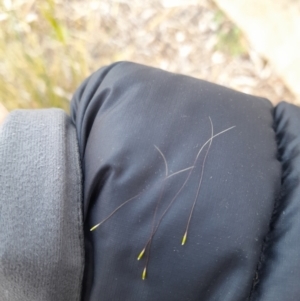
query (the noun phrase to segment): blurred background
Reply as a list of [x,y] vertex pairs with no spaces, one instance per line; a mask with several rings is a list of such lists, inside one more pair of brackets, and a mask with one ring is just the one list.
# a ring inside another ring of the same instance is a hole
[[[283,5],[276,7],[271,0],[265,0],[262,8],[259,0],[152,0],[146,1],[124,0],[2,0],[0,8],[0,101],[10,110],[16,108],[35,108],[56,106],[67,110],[73,93],[80,83],[92,72],[105,65],[122,60],[132,61],[203,79],[227,86],[243,92],[268,98],[275,104],[281,100],[300,104],[298,78],[300,78],[300,55],[297,33],[300,29],[296,20],[300,19],[300,9],[299,1],[291,0],[276,0]],[[290,10],[291,5],[299,10]],[[279,30],[275,24],[280,24]]]

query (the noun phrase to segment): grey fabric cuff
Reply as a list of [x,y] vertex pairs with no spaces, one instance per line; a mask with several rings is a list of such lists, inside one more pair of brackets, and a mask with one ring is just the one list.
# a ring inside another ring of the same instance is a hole
[[9,114],[0,130],[0,282],[0,295],[1,301],[74,301],[80,300],[84,263],[83,224],[82,219],[82,184],[78,148],[75,128],[70,119],[62,109],[44,109],[42,110],[15,110]]

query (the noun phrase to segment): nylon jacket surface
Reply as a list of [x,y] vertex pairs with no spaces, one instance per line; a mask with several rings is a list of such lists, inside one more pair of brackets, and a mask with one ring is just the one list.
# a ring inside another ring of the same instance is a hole
[[101,69],[89,77],[76,92],[71,104],[72,109],[71,116],[76,125],[84,178],[84,220],[86,264],[83,286],[83,301],[134,300],[158,300],[183,301],[187,300],[258,301],[284,301],[300,300],[300,245],[298,241],[300,230],[300,187],[299,183],[300,161],[300,108],[283,102],[274,108],[268,100],[248,95],[183,75],[178,75],[132,63],[122,62]]

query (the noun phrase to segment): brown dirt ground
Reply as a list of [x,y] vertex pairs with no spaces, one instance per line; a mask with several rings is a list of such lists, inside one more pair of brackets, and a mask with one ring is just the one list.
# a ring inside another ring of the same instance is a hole
[[[282,100],[295,102],[295,98],[275,73],[270,64],[251,48],[237,27],[213,4],[212,0],[151,0],[147,1],[133,0],[67,0],[48,0],[44,2],[33,0],[15,0],[15,8],[9,16],[14,16],[15,28],[20,31],[17,36],[22,37],[24,51],[32,57],[34,63],[43,56],[45,61],[39,64],[47,66],[47,76],[52,77],[54,87],[49,95],[50,100],[57,95],[68,100],[80,81],[90,73],[102,66],[120,60],[132,61],[207,80],[247,93],[267,98],[275,104]],[[30,101],[33,93],[45,95],[44,89],[49,89],[38,72],[31,91],[23,93],[23,86],[18,87],[19,73],[29,69],[21,64],[14,69],[0,68],[0,72],[11,89],[16,86],[16,90],[7,90],[18,99],[28,99],[24,106],[34,106]],[[55,9],[55,18],[66,27],[68,39],[63,53],[63,44],[53,40],[47,29],[44,16],[38,13],[37,6],[49,2]],[[5,58],[12,52],[15,42],[8,36]],[[0,15],[3,27],[13,24],[5,14]],[[71,64],[76,75],[75,81],[69,74],[68,64]],[[81,63],[76,61],[76,53],[81,53]],[[17,65],[18,55],[15,60],[11,59],[13,65]]]
[[[124,1],[104,1],[97,7],[101,13],[100,26],[106,27],[111,34],[105,47],[119,50],[116,60],[129,60],[161,68],[173,72],[185,74],[210,81],[236,89],[243,92],[268,98],[275,104],[282,100],[294,102],[293,96],[274,72],[269,64],[252,49],[239,31],[217,7],[210,1],[203,0],[199,1],[149,1],[143,2],[122,0]],[[95,47],[93,53],[95,60],[102,55],[102,50]]]

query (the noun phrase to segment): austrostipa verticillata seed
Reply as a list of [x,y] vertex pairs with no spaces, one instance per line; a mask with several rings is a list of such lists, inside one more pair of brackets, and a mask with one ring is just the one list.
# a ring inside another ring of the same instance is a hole
[[182,245],[185,245],[187,238],[189,228],[193,212],[195,208],[196,203],[198,198],[200,189],[202,182],[205,165],[207,157],[208,154],[212,143],[213,132],[214,132],[213,128],[213,124],[211,118],[209,117],[210,122],[211,126],[211,138],[203,161],[201,169],[201,173],[196,195],[190,213],[187,224],[185,232],[182,239]]
[[[192,172],[192,168],[194,168],[201,153],[206,145],[209,144],[209,146],[204,159],[201,170],[201,175],[198,187],[196,196],[194,200],[194,203],[192,207],[189,219],[187,223],[187,225],[186,230],[182,239],[182,246],[186,243],[189,226],[194,207],[199,194],[199,191],[201,186],[203,175],[205,163],[213,138],[214,138],[234,128],[235,126],[229,128],[216,134],[217,135],[213,135],[213,124],[210,117],[209,116],[211,127],[211,138],[206,141],[202,146],[197,154],[197,155],[194,161],[194,165],[190,168],[188,169],[191,169],[185,181],[169,204],[159,220],[154,231],[152,231],[151,235],[146,244],[144,248],[138,257],[138,260],[140,260],[144,253],[147,248],[150,249],[151,242],[162,220],[166,213],[167,213],[178,196],[187,183],[190,177]],[[148,254],[145,267],[147,267],[149,258]],[[166,161],[165,156],[162,154],[164,157],[165,163]]]
[[133,197],[127,200],[119,206],[110,214],[104,219],[102,221],[91,228],[90,231],[94,231],[95,230],[110,218],[120,209],[125,205],[131,201],[135,199],[143,193],[144,192],[140,192],[140,193]]
[[[157,224],[152,236],[154,236],[158,229],[164,217],[170,209],[177,198],[187,183],[191,175],[193,170],[191,169],[186,178],[184,182],[167,207],[163,213]],[[236,127],[234,126],[231,127],[226,129],[214,135],[209,139],[205,142],[199,150],[197,154],[193,164],[193,168],[197,162],[198,159],[205,146],[216,137]],[[185,233],[181,242],[185,244],[187,237],[187,233]],[[150,239],[149,239],[146,245],[146,247],[148,243]]]
[[165,180],[168,176],[169,171],[168,170],[168,166],[166,158],[162,151],[155,145],[154,145],[157,150],[160,154],[164,162],[165,168],[165,177],[160,189],[159,197],[157,200],[153,216],[152,222],[151,233],[149,241],[148,240],[147,244],[138,257],[138,260],[140,260],[144,253],[147,247],[148,247],[147,257],[144,269],[142,275],[142,279],[145,280],[145,277],[148,264],[150,255],[151,246],[154,228],[155,228],[155,224],[157,212],[159,205],[164,193],[165,185]]
[[[130,202],[136,199],[150,189],[150,187],[147,188],[136,195],[127,200],[122,203],[106,217],[100,222],[92,227],[91,229],[90,227],[90,231],[94,231],[108,220],[124,206]],[[193,168],[191,167],[189,167],[171,174],[167,177],[164,179],[167,179],[173,176],[189,170]]]

